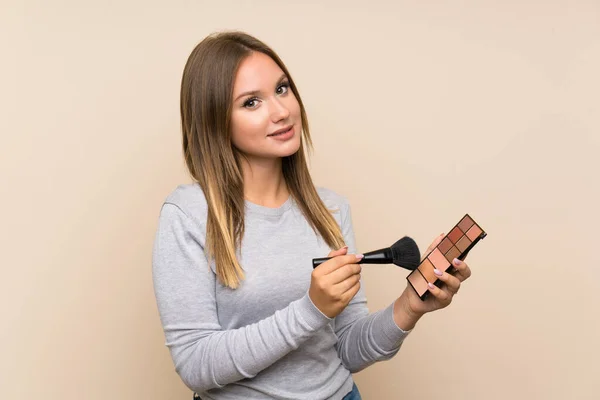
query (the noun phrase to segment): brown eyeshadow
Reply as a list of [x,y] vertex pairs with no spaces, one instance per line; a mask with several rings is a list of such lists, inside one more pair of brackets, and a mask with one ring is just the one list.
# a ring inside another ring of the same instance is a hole
[[429,282],[434,283],[437,279],[437,277],[434,272],[434,267],[432,263],[427,259],[425,259],[421,264],[418,269],[419,269],[425,279]]
[[465,251],[472,242],[470,241],[468,237],[464,236],[456,243],[456,247],[461,251],[461,253]]
[[452,241],[452,243],[456,244],[456,242],[460,239],[463,234],[463,232],[457,227],[456,227],[448,234],[448,238]]
[[443,239],[437,247],[438,247],[440,251],[444,254],[452,247],[452,243],[447,237]]
[[446,259],[450,262],[452,262],[454,258],[457,258],[460,254],[460,252],[457,248],[453,246],[445,255]]
[[428,290],[428,286],[426,281],[418,270],[416,270],[409,274],[407,278],[412,285],[415,290],[420,297]]
[[442,253],[440,252],[438,248],[437,248],[432,251],[432,252],[428,257],[428,258],[437,269],[443,272],[447,270],[449,266],[449,264]]
[[465,232],[472,227],[474,223],[471,218],[467,215],[461,220],[458,225],[460,229],[464,232]]
[[474,241],[482,232],[482,230],[476,225],[473,226],[473,227],[466,232],[467,237],[472,241]]

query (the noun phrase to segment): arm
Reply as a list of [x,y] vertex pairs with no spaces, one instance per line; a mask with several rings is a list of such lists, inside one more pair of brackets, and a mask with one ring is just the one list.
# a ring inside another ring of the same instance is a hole
[[[369,314],[364,288],[362,286],[359,291],[342,313],[335,318],[335,329],[339,340],[337,346],[338,355],[346,367],[352,372],[357,372],[378,361],[390,359],[398,352],[403,341],[412,327],[401,330],[394,320],[394,304],[372,314]],[[342,232],[350,253],[356,253],[355,241],[350,206],[346,203],[342,205],[341,224]]]
[[307,294],[269,317],[254,324],[232,330],[223,330],[218,319],[215,292],[217,283],[215,275],[209,267],[203,248],[203,234],[177,206],[166,203],[161,210],[153,252],[153,275],[154,289],[161,321],[169,350],[177,372],[183,381],[190,389],[200,392],[246,378],[253,377],[291,351],[296,349],[317,331],[331,321],[315,307]]

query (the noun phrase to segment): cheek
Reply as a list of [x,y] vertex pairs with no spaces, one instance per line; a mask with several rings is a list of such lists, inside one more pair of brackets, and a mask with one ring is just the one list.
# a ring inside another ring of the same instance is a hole
[[291,103],[289,106],[290,114],[294,117],[299,121],[300,115],[301,115],[300,106],[298,102],[295,97],[292,97]]
[[245,143],[248,143],[257,137],[263,137],[266,131],[268,122],[261,111],[259,110],[252,112],[243,112],[235,113],[232,117],[231,125],[232,133],[232,141],[236,147],[243,147]]

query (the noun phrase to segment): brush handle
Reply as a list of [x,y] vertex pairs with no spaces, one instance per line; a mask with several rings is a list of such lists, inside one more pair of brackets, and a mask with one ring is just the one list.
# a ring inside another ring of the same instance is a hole
[[312,261],[313,265],[313,269],[332,258],[333,257],[324,257],[322,258],[314,258]]
[[[313,269],[319,266],[325,262],[329,260],[334,257],[324,257],[322,258],[314,258],[312,261],[313,265]],[[360,264],[365,263],[364,258],[362,259],[357,261],[356,264]]]
[[[392,253],[391,248],[388,247],[366,253],[364,253],[364,257],[360,260],[355,263],[357,264],[388,264],[393,263]],[[312,260],[313,264],[313,269],[332,258],[334,257],[323,257],[321,258],[315,258]]]

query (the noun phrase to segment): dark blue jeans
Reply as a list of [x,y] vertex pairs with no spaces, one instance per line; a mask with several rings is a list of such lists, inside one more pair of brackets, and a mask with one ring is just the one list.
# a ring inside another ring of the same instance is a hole
[[[353,384],[353,386],[352,391],[345,395],[342,400],[362,400],[362,398],[356,385],[357,384]],[[201,400],[199,396],[195,393],[194,394],[193,399],[197,400]]]

